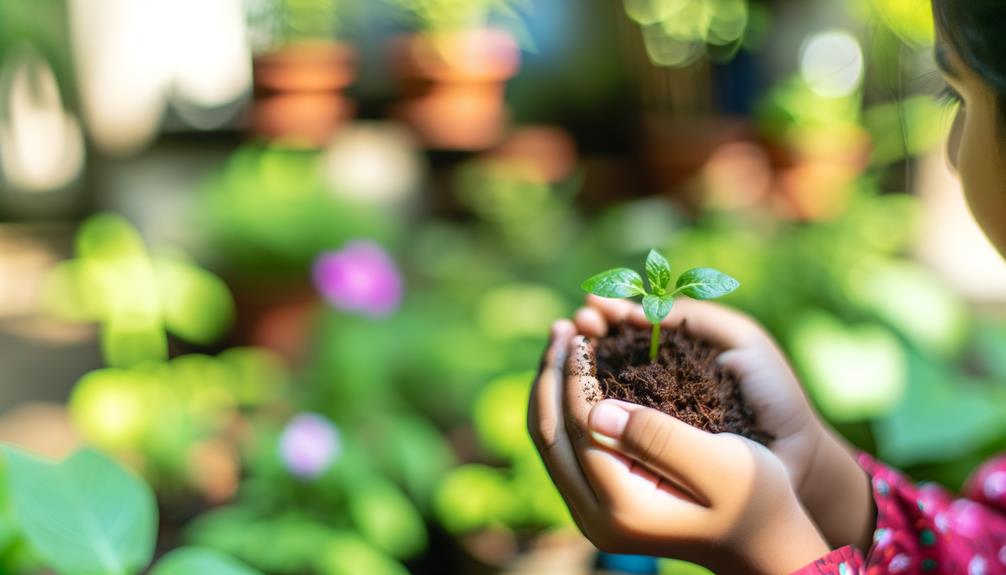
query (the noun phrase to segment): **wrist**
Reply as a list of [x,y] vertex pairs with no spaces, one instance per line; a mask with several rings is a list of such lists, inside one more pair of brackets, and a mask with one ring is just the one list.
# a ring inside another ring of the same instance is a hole
[[752,527],[735,542],[733,556],[741,562],[742,569],[735,568],[716,572],[743,573],[754,575],[788,575],[827,555],[831,550],[823,535],[793,494],[789,504],[777,507],[777,512],[771,517]]
[[869,548],[875,524],[875,512],[870,478],[857,462],[853,450],[840,438],[816,421],[820,435],[817,448],[807,474],[799,489],[799,498],[832,547],[837,548],[852,545],[865,551]]

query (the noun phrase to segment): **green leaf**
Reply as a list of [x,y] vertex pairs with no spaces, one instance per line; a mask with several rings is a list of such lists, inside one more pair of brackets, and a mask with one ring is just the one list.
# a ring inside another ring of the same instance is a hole
[[897,466],[957,462],[1003,436],[1006,431],[1006,403],[1000,381],[978,379],[942,363],[934,354],[914,353],[909,356],[908,384],[905,397],[888,416],[874,422],[873,429],[877,442],[878,454],[885,461]]
[[162,308],[165,327],[174,334],[188,342],[205,345],[213,342],[231,327],[234,317],[234,302],[230,291],[224,282],[213,274],[187,263],[170,259],[154,259],[153,264]]
[[671,281],[671,267],[668,261],[659,253],[655,250],[651,250],[647,258],[645,267],[652,293],[660,296],[664,295]]
[[477,464],[470,464],[456,468],[443,481],[436,496],[434,505],[437,517],[448,532],[460,535],[493,525],[510,525],[516,523],[528,509],[511,487],[506,475],[499,469]]
[[876,324],[849,325],[838,318],[824,312],[812,312],[800,317],[791,318],[793,325],[790,346],[794,362],[802,374],[806,387],[818,408],[830,421],[841,422],[863,421],[885,416],[903,400],[909,379],[908,362],[904,347],[896,336],[884,327]]
[[736,290],[740,285],[737,280],[717,270],[709,268],[696,268],[684,272],[678,279],[676,286],[678,292],[697,300],[708,300],[722,297]]
[[260,572],[248,567],[227,555],[212,550],[194,547],[187,547],[172,551],[159,561],[150,575],[190,575],[196,573],[204,575],[259,575]]
[[642,301],[643,308],[647,319],[651,324],[656,325],[660,323],[670,312],[672,308],[674,300],[674,295],[666,294],[662,296],[650,295],[645,296]]
[[645,294],[642,277],[635,271],[625,268],[616,268],[596,275],[585,281],[581,286],[584,291],[604,298],[627,298]]
[[530,372],[505,376],[495,379],[486,386],[475,403],[473,413],[473,422],[481,444],[493,455],[509,461],[521,453],[534,449],[524,423],[527,417],[528,399],[535,374]]
[[46,564],[59,572],[76,575],[129,575],[137,573],[150,562],[154,549],[157,520],[157,512],[153,493],[149,486],[108,458],[93,450],[82,450],[58,464],[45,461],[11,447],[3,447],[7,464],[10,494],[16,516],[28,541]]
[[326,575],[408,575],[409,571],[398,562],[388,557],[351,532],[342,532],[332,537],[320,551],[316,564],[317,572]]
[[427,535],[425,525],[419,512],[411,501],[393,484],[373,476],[361,477],[355,481],[348,498],[349,514],[352,522],[362,536],[375,547],[391,556],[402,559],[413,556],[425,548],[427,541]]

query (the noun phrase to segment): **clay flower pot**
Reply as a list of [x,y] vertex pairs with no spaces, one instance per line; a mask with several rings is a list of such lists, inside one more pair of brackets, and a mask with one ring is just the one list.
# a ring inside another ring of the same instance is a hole
[[322,148],[341,126],[355,114],[355,104],[341,92],[356,79],[356,54],[353,48],[345,44],[325,41],[311,41],[290,44],[275,51],[257,56],[253,62],[255,95],[251,121],[253,131],[257,136],[273,141],[279,140],[308,148]]
[[394,108],[393,115],[409,125],[428,146],[438,149],[472,151],[487,149],[502,141],[510,116],[504,102],[505,82],[518,71],[520,63],[519,47],[513,37],[504,31],[487,28],[476,28],[459,31],[407,36],[396,40],[392,47],[394,65],[400,81],[403,101]]

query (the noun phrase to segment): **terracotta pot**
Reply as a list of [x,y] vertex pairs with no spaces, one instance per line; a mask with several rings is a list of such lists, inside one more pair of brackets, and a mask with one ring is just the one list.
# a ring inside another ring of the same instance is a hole
[[551,126],[524,126],[512,131],[501,145],[490,153],[491,158],[506,161],[517,162],[528,166],[547,183],[553,184],[571,177],[577,168],[578,158],[576,144],[572,137],[563,129]]
[[311,148],[322,148],[337,130],[355,114],[355,104],[341,92],[356,79],[356,53],[351,46],[334,42],[314,41],[290,44],[275,51],[257,56],[254,61],[255,100],[252,112],[252,128],[257,136],[273,141],[280,140],[295,145]]
[[234,289],[237,312],[237,324],[234,332],[240,335],[236,343],[269,349],[284,359],[287,365],[296,367],[302,364],[308,345],[312,323],[322,304],[314,289],[310,285],[290,284],[271,285],[268,289],[248,289],[235,282],[230,282]]
[[391,47],[394,63],[401,85],[403,100],[391,113],[409,125],[428,146],[438,149],[472,151],[488,149],[502,140],[510,118],[504,100],[505,82],[519,70],[520,54],[516,41],[506,32],[494,29],[470,29],[457,32],[414,35],[397,39]]
[[838,216],[845,212],[855,193],[854,183],[868,166],[872,147],[872,139],[864,129],[851,127],[810,132],[792,137],[789,143],[795,162],[779,173],[777,188],[779,195],[786,200],[792,217],[804,221],[827,220]]

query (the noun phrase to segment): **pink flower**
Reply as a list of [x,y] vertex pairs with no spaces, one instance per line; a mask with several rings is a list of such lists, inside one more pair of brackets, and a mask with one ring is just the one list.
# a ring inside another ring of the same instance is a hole
[[302,413],[293,418],[284,429],[280,438],[280,456],[285,466],[293,475],[306,479],[314,479],[325,472],[341,451],[341,442],[337,429],[326,417],[312,413]]
[[356,241],[347,245],[341,250],[322,254],[315,262],[313,274],[316,287],[332,306],[340,310],[357,312],[372,316],[385,316],[397,310],[403,294],[403,282],[397,266],[385,250],[375,243],[367,241]]

